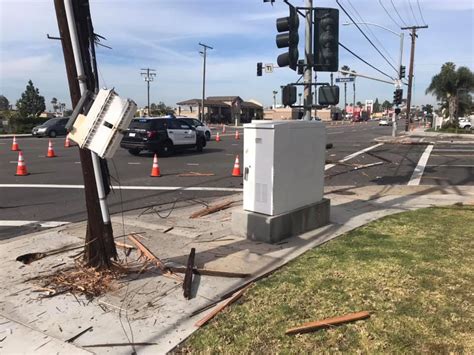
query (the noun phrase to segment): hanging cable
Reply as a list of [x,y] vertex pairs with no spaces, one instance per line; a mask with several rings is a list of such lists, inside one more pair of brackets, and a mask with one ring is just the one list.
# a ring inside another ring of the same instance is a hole
[[412,6],[411,2],[412,1],[408,0],[407,1],[409,5],[409,7],[411,11],[412,16],[414,20],[416,26],[417,25],[418,27],[418,22],[416,17],[415,16]]
[[420,5],[419,0],[417,0],[417,4],[420,15],[421,18],[424,26],[426,26],[426,21],[424,19],[422,11]]
[[392,64],[396,62],[395,61],[391,55],[377,37],[361,15],[360,14],[357,9],[353,6],[351,1],[347,0],[347,1],[358,17],[360,21],[365,27],[369,32],[388,57],[389,57],[392,62]]
[[394,4],[393,0],[390,0],[393,7],[401,22],[405,27],[408,27],[407,23],[405,22],[396,8]]
[[383,75],[389,78],[394,81],[395,79],[388,74],[377,68],[373,65],[368,62],[356,54],[351,50],[341,43],[339,41],[339,46],[340,46],[367,65]]
[[398,69],[390,62],[374,44],[367,36],[363,30],[358,25],[348,13],[344,7],[339,3],[339,0],[336,0],[336,2],[343,11],[349,18],[359,30],[363,35],[376,50],[392,68],[398,73]]
[[384,10],[385,12],[388,16],[394,23],[394,24],[399,28],[403,27],[398,23],[395,20],[387,10],[383,4],[381,0],[377,0],[379,1],[379,3]]

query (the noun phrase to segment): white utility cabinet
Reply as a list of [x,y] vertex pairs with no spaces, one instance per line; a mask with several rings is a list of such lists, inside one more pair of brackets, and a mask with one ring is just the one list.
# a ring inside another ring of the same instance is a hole
[[255,121],[244,125],[244,185],[243,206],[244,210],[272,216],[292,211],[298,208],[323,200],[325,155],[326,147],[326,129],[323,123],[316,121]]
[[97,94],[87,116],[79,115],[70,133],[70,138],[82,148],[86,148],[96,153],[102,158],[112,158],[119,146],[122,136],[121,131],[127,129],[136,111],[137,106],[132,100],[120,98],[118,94],[112,89],[101,89]]

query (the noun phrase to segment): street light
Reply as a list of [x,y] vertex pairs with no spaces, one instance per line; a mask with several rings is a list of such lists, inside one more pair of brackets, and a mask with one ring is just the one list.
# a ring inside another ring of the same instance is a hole
[[[359,24],[375,26],[390,32],[400,38],[400,44],[399,63],[398,80],[395,80],[394,84],[396,89],[401,89],[402,67],[403,47],[404,33],[402,32],[398,33],[384,26],[375,23],[367,22],[361,22],[349,23],[347,22],[342,25],[346,26],[354,24],[360,25]],[[396,135],[396,116],[395,111],[392,117],[392,125],[392,136],[395,137]]]

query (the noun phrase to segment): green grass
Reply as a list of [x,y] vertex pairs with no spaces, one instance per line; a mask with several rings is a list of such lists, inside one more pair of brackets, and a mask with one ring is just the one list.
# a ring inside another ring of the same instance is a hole
[[435,130],[434,128],[427,129],[426,131],[430,132],[445,133],[465,134],[473,134],[474,132],[473,130],[462,129],[460,128],[448,127],[450,128],[439,128]]
[[[195,332],[177,351],[233,354],[250,353],[306,353],[310,352],[421,353],[474,353],[474,256],[474,207],[453,206],[426,209],[389,216],[348,233],[318,248],[309,251],[269,277],[255,284],[238,302],[222,312],[207,325]],[[307,322],[364,310],[374,312],[369,319],[307,334],[288,336],[284,334],[286,329]]]

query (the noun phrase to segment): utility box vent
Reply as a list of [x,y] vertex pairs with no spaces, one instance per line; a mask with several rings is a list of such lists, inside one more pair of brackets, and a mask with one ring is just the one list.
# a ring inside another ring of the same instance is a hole
[[137,107],[134,101],[120,98],[114,90],[101,89],[97,95],[87,115],[79,115],[70,132],[70,138],[82,148],[88,149],[94,152],[102,158],[112,158],[119,146],[122,136],[121,132],[127,129],[136,111]]

